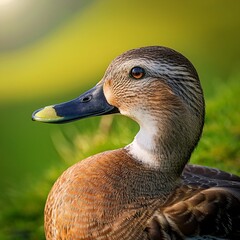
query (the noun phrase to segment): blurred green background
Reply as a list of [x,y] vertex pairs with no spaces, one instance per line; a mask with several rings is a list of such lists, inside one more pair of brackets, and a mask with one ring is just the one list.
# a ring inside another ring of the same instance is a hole
[[150,45],[161,45],[174,48],[190,59],[198,71],[206,97],[207,117],[202,140],[192,157],[192,162],[213,166],[238,174],[240,173],[240,98],[240,16],[239,18],[240,2],[219,0],[199,1],[123,0],[119,1],[107,0],[98,1],[90,0],[0,0],[0,172],[1,176],[0,187],[0,239],[44,239],[43,230],[43,208],[46,197],[52,183],[65,168],[80,159],[97,152],[122,146],[130,142],[138,130],[137,124],[121,116],[89,119],[63,125],[50,125],[31,122],[31,115],[33,111],[43,106],[65,101],[75,97],[98,82],[112,59],[128,49]]

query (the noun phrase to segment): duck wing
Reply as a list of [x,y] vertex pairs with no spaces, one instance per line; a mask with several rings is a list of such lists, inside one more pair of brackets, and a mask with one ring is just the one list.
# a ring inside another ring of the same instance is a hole
[[147,228],[146,229],[149,240],[172,239],[231,239],[235,240],[240,239],[240,177],[212,168],[203,167],[195,165],[187,165],[184,170],[182,176],[182,183],[173,193],[162,207],[156,211]]
[[214,181],[216,185],[218,182],[214,180],[221,180],[221,184],[223,180],[224,181],[228,181],[239,182],[240,184],[240,177],[230,173],[225,172],[215,168],[212,168],[204,166],[189,164],[188,163],[185,167],[183,172],[182,177],[186,183],[189,180],[190,183],[197,183],[201,184],[205,182],[207,180],[211,182]]

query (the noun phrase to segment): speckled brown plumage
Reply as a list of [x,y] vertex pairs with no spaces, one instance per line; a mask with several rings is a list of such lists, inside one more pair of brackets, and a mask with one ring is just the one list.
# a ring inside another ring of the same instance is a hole
[[162,175],[160,171],[150,171],[131,159],[125,150],[121,149],[96,155],[76,164],[64,172],[55,184],[49,195],[45,209],[45,228],[47,235],[47,239],[121,239],[125,240],[136,239],[183,239],[187,236],[202,235],[213,235],[228,239],[238,239],[240,235],[240,211],[239,204],[240,178],[214,169],[187,165],[182,176],[182,181],[174,185],[169,177]]
[[150,239],[186,239],[187,237],[202,236],[209,236],[205,239],[215,239],[214,236],[223,239],[239,239],[240,233],[240,211],[239,207],[240,201],[240,178],[231,174],[215,169],[200,166],[188,165],[187,164],[182,175],[182,182],[180,186],[175,189],[166,202],[158,211],[154,213],[154,217],[150,221],[147,230],[150,236]]
[[[62,122],[86,117],[118,112],[131,118],[140,125],[140,129],[133,142],[124,148],[95,155],[77,163],[65,171],[55,183],[48,197],[45,208],[45,230],[47,240],[174,240],[193,239],[197,240],[240,239],[240,177],[212,168],[187,164],[193,151],[201,136],[205,114],[203,93],[197,73],[192,64],[184,56],[169,48],[155,46],[131,50],[114,59],[108,68],[102,80],[92,89],[70,102],[51,106],[38,110],[33,114],[33,119],[45,122]],[[135,78],[132,72],[133,68],[135,73],[140,69],[141,75]]]
[[[132,160],[125,150],[121,149],[96,155],[76,164],[63,173],[54,186],[48,198],[45,210],[45,226],[48,239],[95,239],[100,236],[104,239],[147,239],[147,234],[144,232],[147,222],[151,217],[156,209],[163,203],[167,196],[175,186],[169,181],[168,176],[163,176],[157,171],[151,171],[145,168],[140,164]],[[55,230],[56,226],[60,227],[58,231]]]

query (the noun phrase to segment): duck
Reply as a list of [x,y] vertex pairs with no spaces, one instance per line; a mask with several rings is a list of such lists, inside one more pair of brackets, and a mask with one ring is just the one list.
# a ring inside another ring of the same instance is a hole
[[205,115],[205,105],[203,92],[197,71],[189,60],[180,53],[168,47],[156,46],[148,46],[129,50],[118,56],[110,63],[103,77],[94,87],[73,100],[66,102],[45,107],[35,111],[32,115],[32,120],[48,123],[63,123],[88,117],[119,113],[128,117],[137,122],[140,128],[133,141],[125,147],[96,154],[78,162],[66,170],[62,174],[54,184],[47,198],[44,213],[44,227],[47,240],[140,240],[199,239],[240,239],[240,177],[214,168],[190,164],[189,160],[191,155],[198,143],[202,133]]

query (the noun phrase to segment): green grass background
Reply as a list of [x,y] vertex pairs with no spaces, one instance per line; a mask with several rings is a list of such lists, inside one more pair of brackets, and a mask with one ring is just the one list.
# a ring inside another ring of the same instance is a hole
[[[191,162],[220,168],[240,175],[240,47],[239,49],[240,33],[239,2],[209,1],[142,1],[132,0],[112,1],[108,0],[91,2],[77,7],[69,12],[67,6],[77,1],[72,0],[66,5],[51,5],[52,10],[59,15],[54,26],[52,19],[44,22],[46,26],[53,26],[38,34],[39,28],[18,24],[17,18],[6,26],[13,32],[18,30],[22,35],[10,35],[8,31],[3,33],[10,38],[4,42],[0,31],[0,171],[1,177],[0,186],[1,190],[0,201],[0,239],[44,239],[43,228],[43,207],[50,188],[62,171],[75,162],[98,152],[123,146],[131,142],[138,129],[137,124],[122,116],[109,116],[84,120],[64,125],[50,125],[31,122],[31,115],[34,110],[43,106],[68,100],[75,97],[95,84],[101,79],[108,64],[116,56],[128,49],[150,45],[162,45],[171,47],[181,52],[190,59],[198,70],[206,98],[206,121],[202,138],[192,157]],[[39,23],[49,10],[48,1],[40,7],[33,4],[27,8],[24,17],[28,17],[31,12],[41,11]],[[4,10],[0,3],[0,13]],[[8,14],[6,8],[3,14]],[[25,27],[28,31],[24,32]]]

